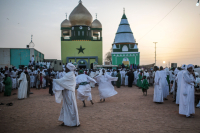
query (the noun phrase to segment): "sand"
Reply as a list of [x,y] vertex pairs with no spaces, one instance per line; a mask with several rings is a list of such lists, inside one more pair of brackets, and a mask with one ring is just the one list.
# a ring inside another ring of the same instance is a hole
[[[122,133],[137,132],[135,133],[145,132],[143,133],[150,132],[154,133],[163,132],[200,132],[200,109],[196,108],[195,118],[186,118],[183,116],[178,114],[178,106],[173,103],[172,95],[168,95],[168,100],[161,104],[157,104],[153,102],[153,90],[152,86],[148,91],[148,95],[143,97],[142,91],[136,87],[129,88],[127,87],[115,88],[118,94],[110,98],[107,98],[104,103],[99,103],[99,93],[97,87],[92,89],[92,94],[94,105],[91,105],[89,101],[85,102],[87,107],[83,107],[82,102],[77,99],[77,104],[79,113],[79,117],[81,125],[80,127],[66,127],[58,126],[63,122],[59,122],[58,119],[62,105],[55,102],[55,98],[48,93],[48,89],[39,89],[41,90],[31,89],[31,91],[35,94],[31,94],[29,98],[22,100],[17,100],[17,95],[13,95],[9,97],[4,97],[2,92],[0,95],[0,103],[5,103],[13,102],[13,106],[0,105],[0,132],[3,133],[64,133],[66,132],[71,133],[99,133],[97,132],[106,133],[108,132],[113,133]],[[17,89],[11,92],[13,93],[17,93]]]

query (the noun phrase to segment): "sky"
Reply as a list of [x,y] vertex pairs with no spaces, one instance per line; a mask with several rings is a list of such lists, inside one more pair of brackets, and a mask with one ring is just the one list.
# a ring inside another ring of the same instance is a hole
[[[169,66],[170,63],[178,63],[178,66],[185,64],[195,64],[200,65],[200,6],[196,6],[197,0],[82,0],[83,4],[95,19],[95,14],[98,13],[98,20],[102,23],[103,33],[103,54],[105,59],[105,55],[110,49],[114,40],[123,12],[123,8],[125,8],[125,13],[139,48],[140,56],[140,64],[142,65],[155,63],[155,44],[152,42],[157,42],[156,54],[157,60],[156,65],[161,66]],[[69,16],[72,11],[78,4],[78,0],[0,0],[0,47],[7,48],[25,48],[31,40],[31,36],[33,33],[33,41],[36,49],[45,54],[45,59],[61,59],[61,43],[60,38],[61,36],[60,25],[66,17],[65,12]],[[163,61],[167,62],[164,65]]]

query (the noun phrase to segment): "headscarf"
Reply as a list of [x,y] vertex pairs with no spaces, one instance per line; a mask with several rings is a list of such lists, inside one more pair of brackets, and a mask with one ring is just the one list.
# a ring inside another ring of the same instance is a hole
[[75,70],[75,66],[71,63],[69,63],[68,62],[67,67],[70,71],[74,71]]
[[194,66],[191,64],[190,64],[186,66],[188,67],[187,68],[193,67],[191,68],[194,69]]

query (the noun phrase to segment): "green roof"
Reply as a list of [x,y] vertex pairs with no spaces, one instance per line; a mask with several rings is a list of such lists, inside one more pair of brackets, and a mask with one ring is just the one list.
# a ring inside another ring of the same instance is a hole
[[124,14],[123,13],[122,19],[127,19],[126,15]]

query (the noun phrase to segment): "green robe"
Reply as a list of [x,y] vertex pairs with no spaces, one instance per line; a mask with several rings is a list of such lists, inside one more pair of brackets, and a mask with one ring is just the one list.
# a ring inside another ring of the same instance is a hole
[[116,84],[117,88],[120,88],[121,84],[121,74],[119,73],[115,76],[118,77],[118,81],[117,79]]
[[142,85],[142,91],[145,89],[149,89],[149,84],[147,80],[148,79],[144,79]]
[[167,80],[169,87],[169,92],[170,90],[170,84],[169,75],[167,75]]
[[141,82],[142,78],[142,76],[143,75],[139,74],[139,79],[137,81],[137,85],[140,89],[142,86],[142,80]]
[[11,95],[12,87],[12,82],[10,78],[11,77],[7,77],[5,80],[4,78],[5,88],[4,96],[10,96]]

